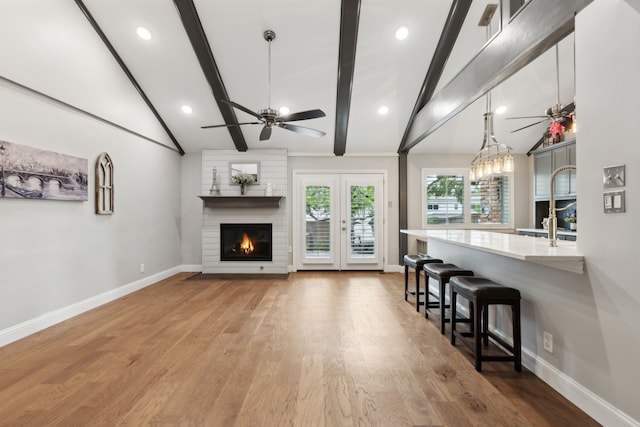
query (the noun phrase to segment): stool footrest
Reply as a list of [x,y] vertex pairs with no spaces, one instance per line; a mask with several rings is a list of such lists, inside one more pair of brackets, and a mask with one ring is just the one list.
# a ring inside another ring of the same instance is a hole
[[513,353],[514,349],[513,345],[510,344],[505,341],[500,337],[494,333],[490,331],[487,331],[486,335],[487,335],[496,342],[503,347],[509,351]]

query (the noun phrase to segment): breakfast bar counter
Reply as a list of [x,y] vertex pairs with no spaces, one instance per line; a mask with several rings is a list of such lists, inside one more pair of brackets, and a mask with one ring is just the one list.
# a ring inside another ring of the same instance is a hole
[[584,272],[584,256],[578,251],[576,242],[572,241],[559,240],[556,247],[551,247],[547,239],[529,237],[512,234],[478,230],[460,230],[456,229],[434,230],[408,229],[401,232],[428,242],[431,240],[472,249],[523,261],[540,264],[550,267],[581,274]]

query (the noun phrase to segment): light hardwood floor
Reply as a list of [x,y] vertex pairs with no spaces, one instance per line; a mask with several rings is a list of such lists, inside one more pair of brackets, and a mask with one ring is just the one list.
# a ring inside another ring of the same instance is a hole
[[180,274],[0,349],[0,426],[192,425],[197,426],[473,426],[590,426],[596,423],[529,372],[515,373],[512,363],[485,363],[481,375],[475,371],[468,351],[462,346],[453,347],[439,331],[435,320],[425,320],[403,296],[403,275],[359,272],[304,272],[291,274],[288,280],[186,280],[192,274]]

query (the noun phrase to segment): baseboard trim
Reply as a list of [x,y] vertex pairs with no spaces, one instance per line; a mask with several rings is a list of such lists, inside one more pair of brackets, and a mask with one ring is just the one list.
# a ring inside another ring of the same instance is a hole
[[180,271],[183,272],[202,272],[202,265],[181,265],[180,267]]
[[0,331],[0,347],[8,344],[33,334],[61,322],[124,296],[153,284],[183,271],[182,266],[177,266],[158,273],[153,274],[141,279],[97,295],[51,312],[45,313],[32,319],[25,321]]
[[[640,427],[640,423],[567,375],[528,349],[522,347],[522,363],[525,367],[567,399],[586,413],[600,424],[610,427]],[[512,346],[512,339],[490,325],[491,330]]]
[[634,419],[553,366],[532,352],[523,348],[522,351],[522,361],[524,366],[574,404],[602,425],[610,427],[640,427],[640,422]]
[[386,273],[403,273],[404,271],[404,266],[395,264],[393,265],[387,265],[384,271]]

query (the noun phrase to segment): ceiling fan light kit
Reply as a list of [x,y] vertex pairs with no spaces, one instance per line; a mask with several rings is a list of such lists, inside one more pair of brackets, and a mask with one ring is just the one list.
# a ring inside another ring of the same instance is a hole
[[234,126],[239,126],[249,124],[262,124],[263,126],[258,140],[263,141],[270,139],[272,131],[274,126],[301,134],[317,138],[323,137],[326,133],[321,131],[287,123],[285,122],[298,121],[319,118],[327,116],[322,110],[318,109],[304,111],[285,115],[281,115],[277,109],[271,108],[271,43],[276,37],[275,31],[267,30],[263,34],[264,39],[268,44],[268,107],[260,109],[256,112],[244,106],[229,100],[222,99],[221,101],[231,105],[236,108],[258,119],[258,121],[229,124],[200,126],[204,129]]

